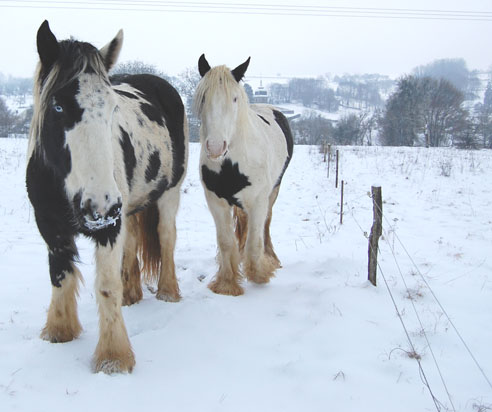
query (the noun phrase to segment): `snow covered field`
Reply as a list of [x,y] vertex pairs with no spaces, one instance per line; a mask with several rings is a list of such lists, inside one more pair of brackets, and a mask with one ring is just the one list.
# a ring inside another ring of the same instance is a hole
[[[122,309],[138,364],[132,374],[113,376],[91,373],[90,360],[97,341],[98,319],[93,287],[94,273],[92,245],[87,239],[79,238],[85,286],[80,287],[79,314],[84,330],[79,340],[57,345],[40,340],[39,333],[44,324],[51,292],[45,246],[38,233],[24,187],[26,140],[0,139],[0,411],[222,411],[291,412],[312,411],[425,411],[442,410],[471,411],[492,410],[492,389],[454,331],[456,327],[488,378],[492,379],[492,152],[417,148],[341,147],[341,179],[345,180],[344,224],[339,224],[340,189],[334,188],[334,170],[327,179],[326,165],[315,147],[296,146],[273,213],[272,238],[283,267],[268,286],[245,284],[245,294],[240,297],[215,296],[206,286],[215,273],[215,230],[198,177],[198,144],[193,144],[178,217],[177,272],[183,299],[178,304],[159,301],[146,289],[142,303]],[[377,288],[367,283],[367,234],[372,226],[372,201],[367,194],[374,183],[381,184],[384,203],[383,237],[380,243],[380,266],[414,346],[410,346],[380,271]],[[419,358],[435,400],[425,385],[415,358]],[[416,317],[414,306],[422,322],[423,330]]]

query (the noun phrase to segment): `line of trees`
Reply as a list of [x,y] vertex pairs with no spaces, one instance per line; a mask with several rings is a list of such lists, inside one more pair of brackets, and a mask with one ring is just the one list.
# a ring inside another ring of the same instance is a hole
[[[405,75],[395,82],[386,76],[374,74],[337,76],[331,80],[329,76],[314,78],[294,78],[285,84],[276,83],[269,85],[270,98],[273,104],[298,103],[313,110],[307,110],[302,117],[291,122],[297,143],[316,144],[327,141],[337,144],[373,144],[413,146],[417,145],[436,146],[450,145],[466,148],[483,147],[492,148],[492,84],[488,83],[483,102],[473,104],[471,100],[476,101],[481,85],[477,72],[469,71],[463,59],[443,59],[415,68],[410,75]],[[175,77],[168,76],[154,66],[138,61],[131,61],[117,65],[111,74],[126,73],[147,73],[157,75],[166,79],[177,88],[184,100],[190,126],[190,141],[199,140],[199,122],[192,111],[192,98],[200,77],[195,68],[188,68]],[[16,133],[27,133],[32,109],[25,110],[21,115],[10,110],[4,99],[0,96],[0,136],[7,136]],[[0,94],[23,98],[32,93],[32,80],[7,77],[0,74]],[[326,118],[313,109],[336,113],[341,106],[357,109],[335,121]],[[245,90],[252,99],[253,89],[245,83]]]

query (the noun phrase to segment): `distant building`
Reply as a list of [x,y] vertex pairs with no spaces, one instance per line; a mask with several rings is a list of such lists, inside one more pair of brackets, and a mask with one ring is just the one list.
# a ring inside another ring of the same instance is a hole
[[263,81],[260,81],[260,85],[256,91],[254,93],[253,99],[253,103],[269,103],[270,101],[269,95],[267,90],[263,87],[262,82]]

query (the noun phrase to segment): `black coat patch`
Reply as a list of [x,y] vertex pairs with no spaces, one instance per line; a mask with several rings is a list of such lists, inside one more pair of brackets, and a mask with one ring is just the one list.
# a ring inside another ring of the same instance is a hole
[[120,95],[124,96],[131,99],[138,99],[138,96],[129,92],[117,89],[114,89],[114,91]]
[[225,159],[222,165],[219,173],[214,172],[204,165],[202,165],[202,178],[205,185],[208,190],[214,192],[218,197],[226,200],[232,207],[233,205],[243,208],[239,201],[235,196],[240,191],[251,184],[246,176],[239,171],[239,167],[237,163],[233,164],[230,159]]
[[267,125],[271,125],[269,124],[271,123],[262,116],[258,114],[258,117],[260,117],[260,119],[264,121]]
[[35,151],[29,160],[26,175],[26,185],[29,198],[33,206],[37,225],[40,233],[47,245],[49,250],[50,277],[53,286],[60,287],[66,272],[72,272],[72,264],[79,259],[74,241],[74,237],[78,231],[72,207],[65,193],[63,178],[52,168],[45,165],[41,157]]
[[147,183],[148,183],[156,178],[160,169],[161,165],[161,163],[160,156],[158,151],[154,151],[149,157],[149,162],[146,169],[145,174],[145,178]]
[[123,152],[127,182],[130,190],[131,190],[133,177],[137,162],[134,149],[129,136],[127,132],[120,126],[121,137],[120,138],[120,144]]
[[283,176],[285,172],[292,157],[293,151],[293,147],[294,143],[293,138],[289,124],[287,119],[280,111],[274,110],[273,111],[274,116],[277,123],[281,129],[284,135],[286,140],[287,150],[288,155],[286,159],[284,164],[283,169],[274,187],[280,185]]
[[112,248],[120,232],[121,226],[121,219],[117,219],[115,224],[99,230],[90,232],[88,230],[87,232],[82,230],[83,234],[95,240],[98,246],[108,246],[108,243]]

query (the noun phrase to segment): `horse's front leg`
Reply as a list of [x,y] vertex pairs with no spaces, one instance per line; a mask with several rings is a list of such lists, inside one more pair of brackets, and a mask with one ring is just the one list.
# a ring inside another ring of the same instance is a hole
[[248,280],[257,283],[265,283],[269,282],[270,278],[274,276],[274,272],[278,265],[273,257],[265,253],[265,226],[268,215],[269,207],[268,199],[258,199],[254,202],[252,207],[248,207],[247,211],[248,217],[248,232],[243,257],[243,270],[245,275]]
[[135,360],[121,312],[122,296],[122,289],[121,270],[124,239],[126,232],[122,223],[120,233],[114,236],[110,236],[102,241],[98,241],[96,252],[96,274],[95,289],[99,312],[100,333],[99,340],[94,356],[93,365],[95,372],[102,371],[106,373],[131,372],[135,364]]
[[76,300],[78,293],[78,284],[81,279],[81,275],[74,263],[77,252],[73,237],[64,238],[61,236],[52,236],[48,245],[49,253],[49,261],[50,275],[52,286],[52,296],[47,318],[47,322],[41,333],[41,338],[54,343],[71,341],[79,336],[82,329],[77,314],[77,304]]
[[206,190],[205,192],[208,205],[215,222],[218,247],[219,250],[217,259],[219,264],[219,269],[214,280],[208,286],[214,293],[237,296],[244,293],[243,289],[240,285],[241,275],[239,271],[240,257],[238,245],[234,233],[233,222],[230,205],[224,199],[220,199],[214,194]]

